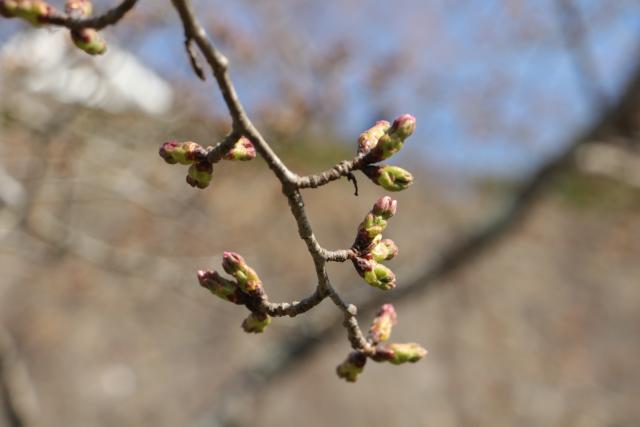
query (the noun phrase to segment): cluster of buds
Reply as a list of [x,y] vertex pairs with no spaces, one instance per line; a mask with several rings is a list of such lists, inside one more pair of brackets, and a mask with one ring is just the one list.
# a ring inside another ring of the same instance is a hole
[[[169,164],[175,164],[190,165],[186,179],[187,183],[194,187],[202,189],[207,188],[212,179],[213,169],[213,163],[207,159],[207,150],[203,147],[195,142],[189,141],[180,142],[175,140],[171,140],[162,144],[159,151],[159,155]],[[256,154],[255,147],[246,137],[242,137],[221,157],[226,160],[234,160],[247,161],[255,158]]]
[[388,290],[395,287],[396,278],[393,272],[380,262],[392,259],[398,254],[398,248],[391,239],[382,239],[382,233],[387,225],[387,220],[397,212],[397,202],[388,196],[384,196],[378,200],[359,226],[356,238],[352,248],[355,254],[352,261],[358,274],[370,285],[383,290]]
[[[73,43],[80,49],[91,55],[99,55],[106,52],[107,46],[105,41],[95,29],[91,28],[84,28],[70,31]],[[67,0],[65,6],[65,12],[70,16],[76,19],[90,17],[93,7],[91,0]]]
[[[266,299],[266,295],[259,277],[255,271],[247,264],[242,256],[233,252],[224,252],[222,264],[224,271],[232,276],[235,280],[226,279],[217,272],[209,270],[200,270],[197,274],[200,285],[223,300],[250,307],[256,307],[258,303]],[[262,333],[271,322],[271,318],[268,314],[258,311],[254,311],[243,321],[242,328],[249,333]]]
[[390,304],[386,304],[381,307],[373,321],[368,334],[368,342],[373,346],[373,350],[368,352],[360,351],[356,351],[349,354],[346,360],[337,367],[337,375],[349,382],[355,382],[358,376],[364,369],[368,357],[377,362],[388,362],[395,365],[406,363],[414,363],[426,356],[427,350],[418,344],[414,343],[401,343],[381,344],[389,339],[393,328],[397,322],[397,316],[394,307]]
[[404,114],[397,118],[392,124],[384,120],[379,121],[372,127],[364,131],[358,139],[358,154],[363,157],[362,161],[364,165],[361,169],[374,183],[389,191],[400,191],[406,189],[412,184],[413,178],[409,172],[399,167],[381,164],[373,165],[392,156],[401,149],[406,139],[414,132],[416,121],[414,117],[408,114]]
[[0,0],[0,15],[7,18],[20,18],[25,20],[33,25],[39,25],[46,22],[47,18],[51,16],[55,13],[55,9],[45,1],[41,0]]

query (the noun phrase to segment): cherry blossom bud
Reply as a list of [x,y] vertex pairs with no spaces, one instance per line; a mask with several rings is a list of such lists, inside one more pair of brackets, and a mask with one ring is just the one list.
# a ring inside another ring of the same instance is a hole
[[359,275],[364,278],[365,282],[374,287],[384,290],[393,289],[396,285],[396,276],[390,269],[383,265],[378,263],[372,259],[360,257],[353,260],[354,265]]
[[378,142],[364,158],[364,163],[375,163],[386,159],[397,153],[402,147],[406,138],[407,138],[415,131],[416,119],[412,116],[408,114],[404,114],[396,119],[392,125],[383,136],[379,138]]
[[383,196],[377,200],[373,207],[371,212],[376,216],[380,216],[385,219],[388,219],[395,215],[397,211],[397,201],[388,196]]
[[400,191],[406,189],[412,184],[413,180],[411,173],[397,166],[383,165],[368,165],[361,169],[373,182],[389,191]]
[[378,141],[386,132],[391,126],[389,122],[385,120],[381,120],[376,122],[374,126],[366,130],[359,136],[358,143],[358,154],[367,154],[373,148],[377,145]]
[[71,37],[76,47],[91,55],[99,55],[105,53],[107,49],[107,44],[99,33],[95,30],[91,28],[83,28],[85,29],[73,30],[71,32]]
[[196,187],[202,189],[206,188],[210,183],[212,179],[213,168],[212,164],[207,161],[200,161],[194,163],[189,167],[188,174],[186,180],[191,186]]
[[258,297],[262,297],[264,294],[262,283],[256,272],[250,267],[246,263],[243,257],[236,253],[232,252],[224,252],[222,265],[225,271],[236,279],[240,288],[249,295]]
[[215,295],[224,300],[237,304],[242,304],[246,301],[246,296],[233,281],[224,278],[215,271],[206,270],[200,270],[197,274],[200,285],[210,291]]
[[265,313],[253,312],[242,322],[242,327],[245,332],[250,333],[262,333],[271,322],[271,316]]
[[389,304],[384,304],[378,312],[372,323],[372,325],[369,331],[369,336],[372,341],[376,343],[382,342],[388,340],[391,334],[392,328],[397,322],[397,316],[393,305]]
[[245,137],[241,137],[231,148],[228,152],[224,154],[223,158],[226,160],[233,160],[248,161],[254,159],[256,156],[256,151],[254,146],[249,139]]
[[206,159],[206,151],[203,147],[196,143],[191,141],[181,142],[175,140],[171,140],[162,144],[159,151],[159,155],[169,164],[174,164],[179,163],[185,165],[189,165],[196,161],[204,162]]
[[66,0],[65,5],[65,12],[70,15],[76,17],[87,17],[91,15],[92,11],[92,2],[89,0]]
[[371,357],[376,361],[387,361],[395,365],[403,364],[407,362],[414,363],[418,361],[427,355],[428,351],[418,344],[414,343],[406,343],[402,344],[396,343],[377,346],[375,354]]
[[363,353],[357,352],[351,352],[346,359],[342,364],[338,365],[336,370],[338,377],[345,379],[348,382],[356,382],[358,376],[363,370],[366,363],[367,357]]
[[45,22],[47,18],[55,13],[55,9],[44,1],[42,0],[0,0],[0,15],[9,18],[15,17],[23,19],[36,26]]
[[372,256],[375,261],[380,262],[394,258],[398,254],[398,249],[394,242],[390,239],[386,239],[382,240],[380,234],[374,241],[373,246],[370,252]]

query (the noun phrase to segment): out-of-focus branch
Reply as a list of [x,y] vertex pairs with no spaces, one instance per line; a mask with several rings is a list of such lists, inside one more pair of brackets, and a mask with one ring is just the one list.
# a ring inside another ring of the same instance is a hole
[[6,416],[7,425],[11,427],[27,427],[35,425],[38,412],[38,406],[34,391],[26,368],[18,353],[14,341],[4,326],[0,325],[0,403]]
[[124,0],[119,5],[111,9],[100,15],[94,17],[81,19],[67,14],[56,11],[50,15],[42,18],[42,23],[51,25],[62,26],[74,30],[85,28],[92,28],[96,30],[100,30],[106,27],[117,23],[134,7],[138,0]]

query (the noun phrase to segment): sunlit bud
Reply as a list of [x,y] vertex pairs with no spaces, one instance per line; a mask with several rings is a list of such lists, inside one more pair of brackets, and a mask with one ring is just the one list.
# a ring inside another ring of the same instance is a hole
[[85,28],[83,29],[71,31],[71,37],[76,47],[91,55],[99,55],[105,53],[107,49],[107,44],[99,33],[95,30],[91,28]]
[[206,160],[206,151],[203,147],[196,143],[191,141],[181,142],[175,140],[171,140],[162,144],[159,151],[160,156],[168,163],[171,164],[179,163],[185,165],[191,164],[196,161],[202,161]]
[[191,186],[196,187],[202,189],[206,188],[210,183],[212,179],[213,168],[212,164],[206,161],[202,161],[194,163],[189,167],[188,174],[186,180]]
[[365,154],[369,152],[373,147],[375,147],[379,140],[391,126],[389,122],[385,120],[381,120],[376,122],[374,126],[368,129],[361,133],[358,139],[358,154]]
[[236,304],[242,304],[246,301],[246,296],[233,281],[224,278],[215,271],[206,270],[200,270],[197,274],[200,285],[212,292],[215,295],[224,300],[232,302]]
[[381,165],[368,165],[361,169],[373,182],[389,191],[400,191],[406,189],[412,184],[413,180],[411,173],[397,166]]
[[373,257],[374,261],[380,262],[394,258],[398,254],[398,249],[394,242],[390,239],[378,240],[377,244],[374,240],[374,245],[370,252]]
[[372,323],[372,325],[369,331],[369,338],[376,343],[382,342],[388,340],[391,334],[392,328],[397,322],[397,316],[393,306],[390,304],[384,304],[378,312]]
[[224,154],[223,158],[226,160],[235,160],[246,161],[254,159],[256,156],[256,151],[254,146],[249,139],[245,137],[241,137],[231,148],[228,152]]
[[364,158],[364,163],[375,163],[386,159],[397,153],[403,146],[405,140],[414,132],[416,121],[414,117],[408,114],[404,114],[396,119],[392,125],[383,136],[379,138],[378,142]]
[[245,332],[250,333],[262,333],[271,322],[272,318],[268,314],[252,312],[242,323],[242,327]]
[[44,1],[42,0],[0,0],[0,15],[8,18],[17,17],[25,20],[29,22],[33,25],[39,25],[46,21],[46,18],[54,14],[55,9]]
[[377,200],[373,207],[371,212],[375,215],[383,217],[384,219],[388,219],[395,215],[397,211],[397,201],[388,196],[383,196]]
[[359,275],[364,278],[365,282],[374,287],[384,290],[393,289],[396,285],[396,278],[394,273],[390,269],[383,265],[378,263],[372,259],[359,257],[353,260],[354,265]]
[[225,271],[236,279],[239,287],[245,292],[252,296],[260,297],[264,295],[264,291],[262,286],[262,282],[256,272],[250,267],[246,263],[242,256],[233,252],[224,252],[222,265]]
[[357,352],[353,352],[348,355],[346,360],[341,364],[337,366],[336,372],[339,377],[344,379],[348,382],[355,382],[358,376],[363,370],[366,363],[367,357],[363,353]]
[[402,344],[396,343],[377,346],[375,354],[371,357],[376,361],[387,361],[395,365],[403,364],[407,362],[414,363],[418,361],[427,355],[428,351],[418,344],[414,343],[404,343]]
[[87,17],[91,14],[92,10],[92,4],[90,0],[66,0],[65,5],[65,12],[70,15],[76,17]]

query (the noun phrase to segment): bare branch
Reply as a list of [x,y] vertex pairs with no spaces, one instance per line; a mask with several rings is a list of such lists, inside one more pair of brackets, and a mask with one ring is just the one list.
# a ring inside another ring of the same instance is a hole
[[81,19],[73,17],[65,13],[57,12],[42,18],[42,23],[51,25],[62,26],[74,30],[85,28],[92,28],[96,30],[100,30],[106,27],[117,23],[135,6],[138,0],[124,0],[119,5],[111,9],[100,15],[94,17]]

